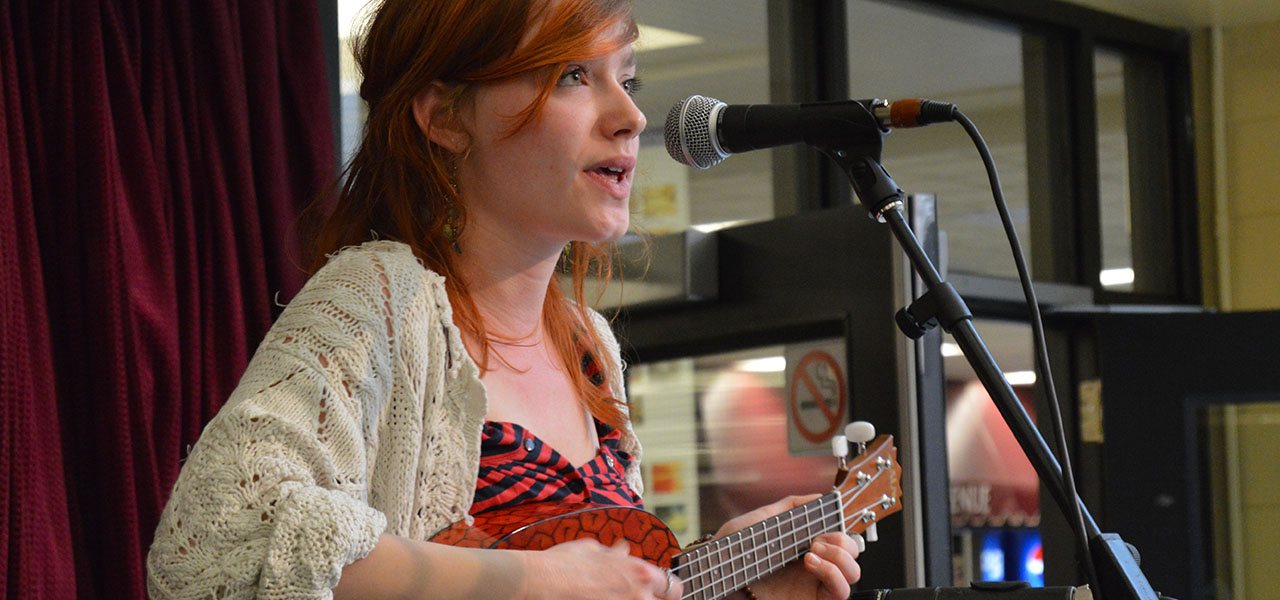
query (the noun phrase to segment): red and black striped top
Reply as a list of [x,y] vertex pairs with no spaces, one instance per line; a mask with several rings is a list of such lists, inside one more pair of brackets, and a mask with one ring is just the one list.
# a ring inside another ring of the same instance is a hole
[[[630,454],[618,449],[622,432],[594,419],[600,446],[594,459],[576,468],[557,451],[518,424],[506,422],[486,421],[483,425],[479,474],[470,514],[474,515],[490,510],[511,507],[530,502],[587,502],[606,505],[644,507],[641,498],[626,483],[625,472],[632,459]],[[603,375],[588,354],[584,354],[582,369],[598,385],[604,384]]]
[[621,432],[595,420],[600,446],[594,459],[576,468],[556,450],[516,423],[486,421],[483,428],[479,474],[471,514],[533,502],[551,501],[572,503],[581,502],[608,505],[643,507],[642,499],[625,483],[625,470],[631,461],[631,455],[618,449]]

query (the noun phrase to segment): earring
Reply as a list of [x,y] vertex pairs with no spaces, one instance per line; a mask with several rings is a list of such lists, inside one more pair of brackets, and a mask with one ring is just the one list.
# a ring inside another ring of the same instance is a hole
[[[458,224],[458,212],[454,202],[450,200],[447,206],[446,220],[442,228],[444,236],[450,243],[451,247],[455,253],[461,255],[462,251],[459,242],[461,228]],[[452,191],[453,199],[460,197],[457,180],[457,174],[458,158],[448,162],[448,181]]]
[[573,243],[571,242],[566,244],[562,250],[560,258],[560,262],[564,271],[569,273],[570,269],[570,260],[572,256],[572,251]]
[[442,229],[445,237],[450,243],[451,247],[455,253],[461,255],[462,251],[459,241],[461,229],[457,224],[457,210],[451,202],[447,210],[447,217]]

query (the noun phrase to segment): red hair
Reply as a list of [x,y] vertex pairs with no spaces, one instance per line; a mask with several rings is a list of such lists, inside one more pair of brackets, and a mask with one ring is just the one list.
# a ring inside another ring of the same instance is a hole
[[[368,106],[367,122],[359,149],[344,171],[344,180],[333,196],[310,207],[304,216],[314,230],[308,270],[313,274],[326,263],[328,254],[378,235],[407,243],[425,266],[444,276],[456,323],[481,343],[479,365],[486,372],[492,347],[484,323],[466,283],[459,275],[445,225],[465,229],[466,207],[450,180],[451,165],[459,158],[430,140],[414,120],[413,100],[433,82],[443,82],[451,89],[437,114],[451,118],[476,85],[532,72],[540,74],[541,93],[517,116],[512,133],[534,121],[556,85],[557,76],[570,62],[603,56],[633,42],[638,35],[629,0],[480,0],[462,1],[384,0],[353,45],[356,62],[364,78],[359,93]],[[608,385],[597,385],[579,368],[585,351],[590,353],[607,378],[616,366],[591,322],[583,289],[588,275],[608,282],[614,245],[574,242],[558,267],[572,276],[572,303],[567,300],[554,277],[549,284],[543,311],[544,329],[588,409],[598,419],[618,428],[626,422],[620,401],[612,396]],[[622,35],[609,33],[622,24]]]

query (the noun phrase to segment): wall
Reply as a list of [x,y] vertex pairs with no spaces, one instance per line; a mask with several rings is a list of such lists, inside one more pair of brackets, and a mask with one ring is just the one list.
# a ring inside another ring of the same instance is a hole
[[[1280,274],[1275,263],[1280,250],[1280,111],[1280,20],[1221,28],[1211,33],[1208,47],[1219,75],[1209,83],[1221,89],[1215,153],[1215,209],[1221,307],[1235,311],[1280,309]],[[1230,552],[1221,553],[1217,562],[1224,576],[1230,573],[1231,588],[1241,597],[1262,598],[1280,587],[1280,573],[1272,550],[1280,544],[1280,473],[1275,457],[1280,456],[1280,401],[1238,408],[1225,439],[1228,455],[1235,454],[1236,462],[1228,473],[1226,494],[1214,498],[1225,506],[1225,519],[1220,522],[1231,534]]]
[[1231,310],[1280,310],[1280,271],[1276,263],[1280,248],[1280,141],[1280,20],[1264,23],[1222,28],[1220,61],[1223,117],[1218,123],[1224,138],[1217,149],[1224,157],[1219,158],[1217,190],[1218,241],[1220,256],[1219,283],[1222,287],[1222,307]]

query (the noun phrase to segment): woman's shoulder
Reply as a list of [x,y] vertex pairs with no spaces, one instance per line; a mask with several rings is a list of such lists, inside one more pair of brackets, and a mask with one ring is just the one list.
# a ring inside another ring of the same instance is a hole
[[443,283],[443,278],[423,265],[410,246],[402,242],[387,240],[377,240],[342,248],[330,255],[325,265],[314,276],[373,272],[394,275],[408,275],[425,278],[433,282]]
[[298,294],[290,303],[290,308],[314,305],[334,306],[339,305],[347,312],[398,313],[413,306],[425,305],[430,310],[446,310],[448,300],[443,277],[425,267],[408,245],[399,242],[382,240],[346,247],[330,255],[326,264],[311,276]]
[[388,299],[405,294],[417,295],[427,288],[434,292],[444,293],[444,277],[426,267],[407,244],[395,241],[379,240],[343,248],[330,255],[325,265],[308,279],[307,287],[327,287],[336,285],[362,292],[374,293]]

